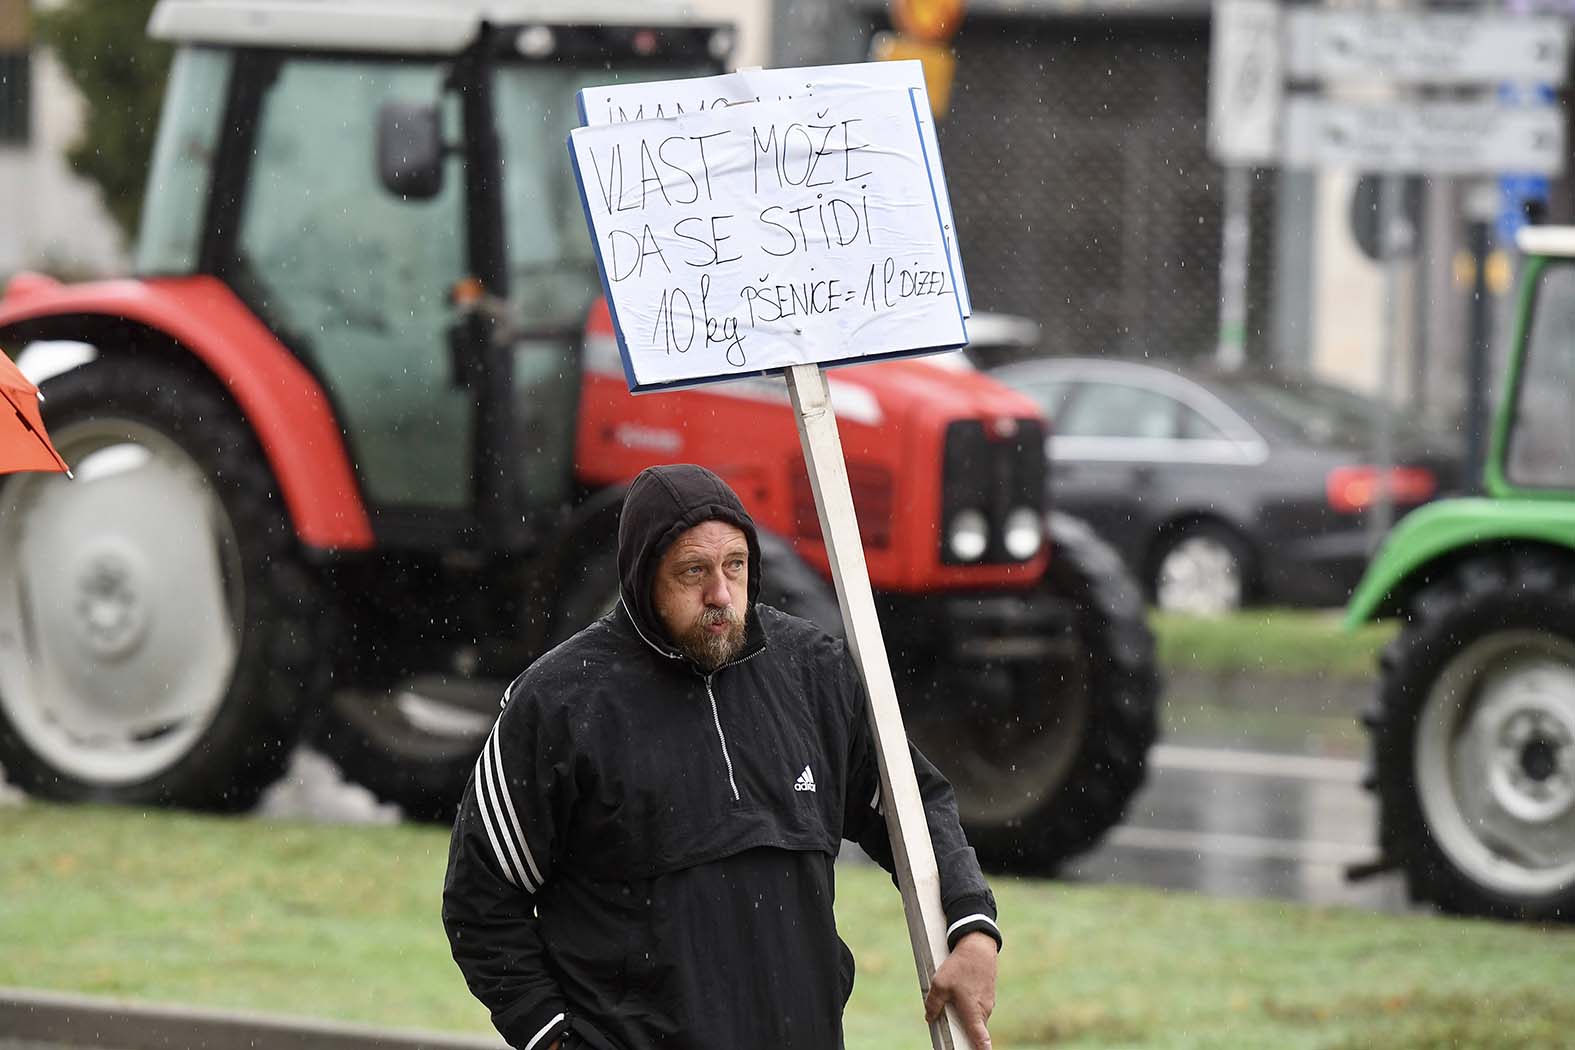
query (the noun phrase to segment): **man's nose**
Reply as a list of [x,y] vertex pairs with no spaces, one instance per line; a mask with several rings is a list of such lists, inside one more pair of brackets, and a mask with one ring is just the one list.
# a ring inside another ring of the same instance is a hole
[[726,606],[731,604],[731,596],[726,575],[718,568],[708,574],[703,595],[703,599],[708,606]]

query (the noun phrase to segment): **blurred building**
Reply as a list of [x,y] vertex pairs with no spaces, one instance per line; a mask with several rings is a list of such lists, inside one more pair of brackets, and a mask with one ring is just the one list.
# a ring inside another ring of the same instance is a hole
[[114,272],[125,267],[123,237],[103,208],[95,187],[73,174],[64,156],[82,130],[83,102],[47,50],[37,46],[31,31],[30,0],[0,0],[0,278],[22,268],[38,268],[69,275],[94,275]]
[[[1223,172],[1205,154],[1210,4],[1204,0],[971,0],[955,45],[957,65],[949,113],[939,129],[970,291],[978,308],[1030,316],[1042,324],[1047,351],[1192,358],[1213,352],[1217,328]],[[867,54],[870,34],[890,25],[883,0],[791,0],[778,4],[775,61],[855,61]],[[1253,190],[1253,258],[1248,317],[1255,348],[1268,352],[1276,220],[1276,180],[1266,171]]]

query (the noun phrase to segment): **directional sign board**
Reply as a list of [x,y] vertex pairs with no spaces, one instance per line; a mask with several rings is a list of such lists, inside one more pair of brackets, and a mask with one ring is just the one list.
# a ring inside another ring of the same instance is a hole
[[1216,0],[1210,61],[1208,140],[1211,155],[1223,164],[1273,164],[1277,157],[1282,85],[1281,56],[1281,15],[1276,0]]
[[960,347],[967,338],[917,112],[926,98],[906,88],[847,90],[780,101],[716,106],[678,116],[578,128],[569,144],[631,390],[641,391],[756,374],[808,363],[827,364]]
[[1286,65],[1291,78],[1343,82],[1363,79],[1389,82],[1459,85],[1504,81],[1561,83],[1566,75],[1568,28],[1563,17],[1490,14],[1291,8],[1285,13],[1288,42]]
[[1562,168],[1564,135],[1563,114],[1557,107],[1504,107],[1488,102],[1350,103],[1306,96],[1292,99],[1286,105],[1282,163],[1289,167],[1315,168],[1344,167],[1368,172],[1466,175],[1511,172],[1555,174]]
[[[591,126],[695,113],[720,106],[754,102],[779,101],[832,92],[889,88],[924,91],[925,79],[922,63],[909,60],[779,69],[761,69],[650,84],[615,84],[579,92],[581,122]],[[958,300],[964,316],[971,316],[971,302],[965,280],[932,111],[926,106],[918,115],[919,129],[957,283]]]

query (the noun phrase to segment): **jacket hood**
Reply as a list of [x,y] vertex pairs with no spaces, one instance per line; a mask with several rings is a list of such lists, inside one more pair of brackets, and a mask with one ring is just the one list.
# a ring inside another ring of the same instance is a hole
[[736,526],[745,533],[749,549],[748,603],[746,653],[756,650],[764,640],[754,608],[761,587],[761,550],[755,524],[735,493],[721,478],[706,468],[691,464],[653,466],[642,471],[629,486],[620,516],[618,542],[618,562],[622,602],[640,635],[671,658],[680,656],[656,612],[652,598],[652,586],[661,556],[683,532],[703,522],[717,520]]

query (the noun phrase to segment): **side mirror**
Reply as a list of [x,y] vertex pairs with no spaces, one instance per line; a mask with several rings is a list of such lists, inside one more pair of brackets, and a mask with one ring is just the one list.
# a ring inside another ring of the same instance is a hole
[[438,106],[407,102],[391,101],[382,104],[378,114],[377,159],[380,180],[388,191],[407,200],[425,200],[436,196],[443,187],[444,147]]

